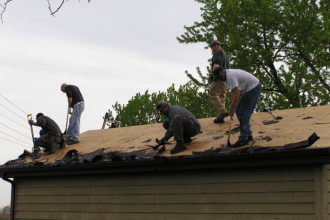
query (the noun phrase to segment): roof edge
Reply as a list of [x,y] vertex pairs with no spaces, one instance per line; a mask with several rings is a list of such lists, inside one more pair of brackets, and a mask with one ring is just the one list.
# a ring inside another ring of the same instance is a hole
[[330,164],[330,148],[318,148],[314,149],[307,149],[278,152],[274,152],[232,155],[217,155],[189,156],[166,157],[152,158],[128,161],[94,163],[76,164],[69,164],[65,166],[44,166],[22,167],[10,167],[6,166],[0,167],[0,176],[4,178],[52,176],[77,175],[117,174],[124,173],[151,172],[182,171],[193,170],[203,170],[229,168],[249,167],[272,166],[277,166],[317,164]]

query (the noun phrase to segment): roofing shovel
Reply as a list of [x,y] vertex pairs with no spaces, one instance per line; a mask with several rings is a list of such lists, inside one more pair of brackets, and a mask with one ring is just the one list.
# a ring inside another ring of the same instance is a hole
[[67,131],[68,121],[69,115],[70,107],[68,107],[67,112],[66,120],[65,131],[64,130],[63,135],[66,135]]
[[231,127],[233,119],[230,119],[229,126],[228,135],[227,146],[225,147],[231,147],[230,138],[231,131]]
[[263,110],[264,112],[268,112],[273,116],[275,120],[279,120],[284,118],[283,117],[275,115],[272,111],[272,109],[268,107],[269,108],[264,108]]
[[104,129],[109,116],[109,114],[110,113],[106,112],[104,117],[102,118],[104,119],[103,122],[102,129]]
[[[35,146],[35,141],[33,129],[31,123],[30,126],[32,138],[32,141],[33,145],[32,152],[33,150],[32,154],[31,154],[27,151],[24,151],[24,153],[29,153],[28,155],[32,158],[32,160],[39,158],[38,151],[39,153],[39,147],[37,146]],[[27,117],[28,121],[31,120],[32,120],[32,114],[28,114]]]
[[[34,134],[33,129],[31,123],[30,126],[31,132],[33,144],[34,146]],[[28,114],[27,117],[28,121],[31,120],[32,120],[32,114]]]

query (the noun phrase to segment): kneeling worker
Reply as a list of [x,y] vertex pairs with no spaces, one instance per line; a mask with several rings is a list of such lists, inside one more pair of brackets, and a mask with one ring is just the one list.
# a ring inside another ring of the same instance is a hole
[[246,145],[253,140],[252,132],[250,129],[250,118],[254,111],[260,96],[261,96],[262,86],[260,82],[256,77],[249,73],[243,70],[239,69],[223,69],[222,67],[218,67],[213,70],[214,74],[219,76],[220,80],[225,82],[226,86],[232,91],[233,95],[229,115],[230,113],[231,120],[233,119],[235,112],[240,123],[240,135],[238,141],[230,147],[234,148],[239,147]]
[[161,101],[156,104],[156,109],[161,113],[159,114],[165,115],[168,119],[168,121],[165,121],[163,125],[167,131],[164,136],[159,142],[158,144],[163,144],[167,141],[173,136],[175,141],[176,139],[176,144],[174,148],[170,152],[171,154],[175,154],[183,151],[187,149],[185,144],[189,144],[192,141],[191,138],[199,133],[201,127],[199,122],[194,115],[186,109],[182,107],[178,106],[171,106],[165,102]]
[[42,129],[40,132],[40,137],[36,139],[34,143],[36,148],[37,147],[41,147],[45,149],[44,151],[51,154],[53,153],[60,148],[63,148],[65,145],[65,141],[62,137],[62,135],[61,131],[59,127],[55,121],[48,117],[43,115],[43,113],[38,113],[36,116],[36,122],[32,121],[34,120],[29,120],[29,124],[41,127]]

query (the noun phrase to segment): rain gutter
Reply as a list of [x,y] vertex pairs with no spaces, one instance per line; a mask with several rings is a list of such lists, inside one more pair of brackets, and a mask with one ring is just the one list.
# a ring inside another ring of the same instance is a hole
[[2,175],[1,176],[4,181],[5,181],[10,183],[11,185],[11,197],[10,214],[10,220],[14,220],[14,215],[15,205],[15,201],[16,195],[15,197],[16,191],[16,186],[15,181],[11,180],[6,177]]

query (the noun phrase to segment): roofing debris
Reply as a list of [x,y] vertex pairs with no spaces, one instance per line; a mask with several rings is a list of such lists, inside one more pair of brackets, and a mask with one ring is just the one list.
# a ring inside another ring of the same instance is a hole
[[[65,147],[50,155],[40,155],[39,158],[26,150],[17,159],[9,161],[0,168],[12,168],[43,166],[59,167],[76,164],[82,164],[111,163],[123,161],[139,161],[178,158],[182,159],[187,158],[213,155],[222,158],[232,155],[266,154],[272,152],[299,151],[308,148],[326,148],[330,147],[330,138],[329,134],[330,126],[330,106],[318,106],[301,109],[295,109],[281,110],[281,119],[277,120],[268,112],[263,112],[257,113],[252,116],[251,123],[255,142],[249,147],[245,147],[233,149],[226,146],[228,131],[228,120],[223,124],[213,124],[213,118],[200,119],[203,131],[204,132],[194,137],[192,142],[187,146],[187,150],[178,154],[172,155],[168,152],[174,147],[175,142],[170,140],[166,145],[157,145],[156,139],[162,137],[165,132],[161,123],[157,124],[135,126],[120,128],[87,131],[81,135],[81,142],[75,145]],[[239,122],[234,118],[235,127],[231,131],[231,141],[237,139],[239,134]],[[265,125],[264,122],[269,121],[270,117],[274,123]]]
[[[161,155],[165,149],[164,145],[158,152],[154,153],[147,153],[143,150],[128,152],[104,152],[104,148],[95,151],[87,154],[81,155],[78,151],[74,149],[67,152],[65,156],[60,160],[58,160],[53,163],[46,165],[51,166],[64,166],[70,164],[95,163],[99,163],[125,161],[134,161],[155,159],[162,159],[167,158]],[[282,146],[266,147],[256,146],[236,148],[235,149],[228,147],[223,146],[215,149],[212,148],[201,152],[193,152],[193,155],[198,156],[210,156],[208,155],[217,156],[217,155],[222,156],[240,154],[265,153],[277,151],[275,152],[294,150],[306,148],[310,146],[316,142],[320,137],[315,133],[311,134],[307,140],[289,144]],[[40,166],[45,165],[41,162],[37,162],[25,163],[21,159],[6,162],[5,166],[16,166],[23,167]],[[185,158],[185,156],[181,156],[181,158]],[[190,155],[186,157],[191,157]]]

